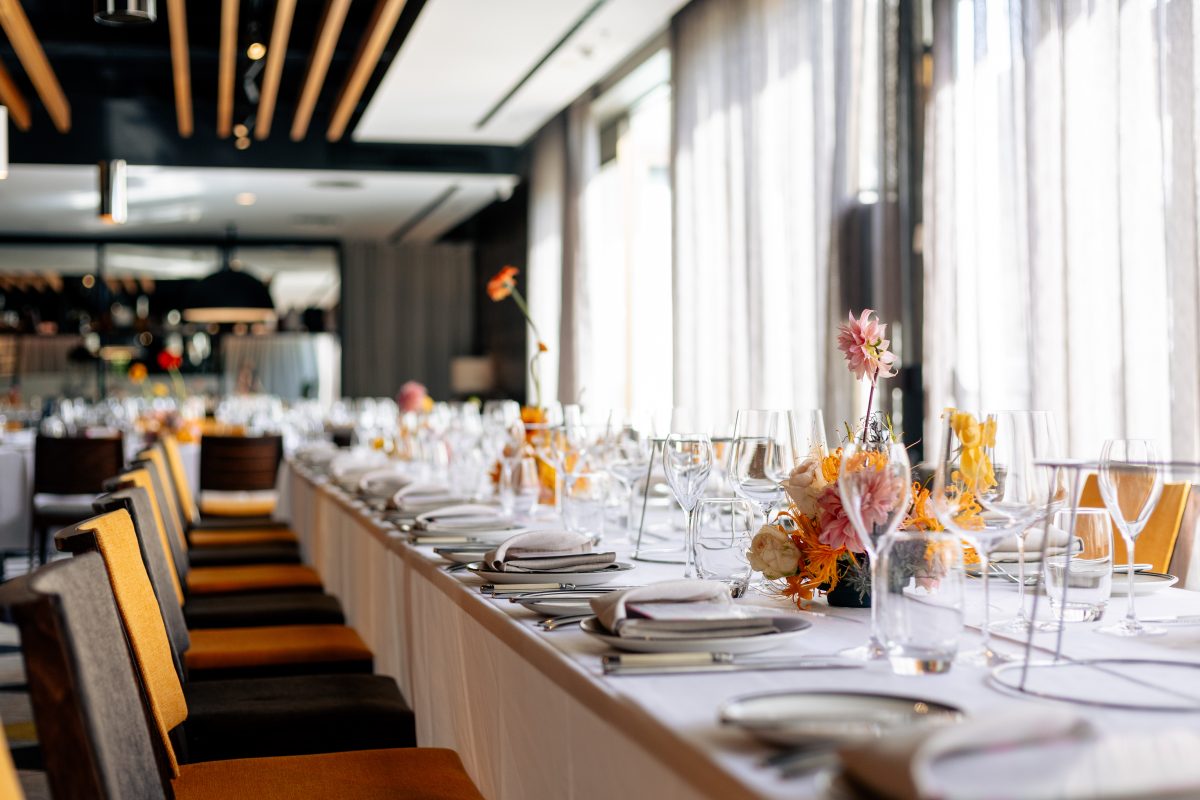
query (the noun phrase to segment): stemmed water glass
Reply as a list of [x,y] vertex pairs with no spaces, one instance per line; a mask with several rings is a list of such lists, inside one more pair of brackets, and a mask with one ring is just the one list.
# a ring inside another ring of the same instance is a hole
[[730,480],[739,496],[758,504],[764,517],[769,517],[770,510],[783,496],[782,486],[795,463],[796,451],[794,427],[790,413],[767,410],[739,410],[736,415],[732,445],[730,449],[728,472]]
[[654,433],[652,421],[630,417],[624,420],[610,420],[608,470],[622,487],[627,529],[632,529],[635,515],[634,502],[636,481],[646,477],[654,449],[653,437]]
[[[1038,484],[1032,482],[1026,487],[1028,503],[1041,505],[1040,513],[1015,536],[1018,550],[1018,614],[1015,618],[993,622],[993,630],[1016,634],[1027,634],[1031,629],[1039,631],[1053,631],[1058,629],[1060,624],[1057,620],[1031,620],[1026,609],[1026,541],[1030,531],[1041,526],[1047,518],[1052,520],[1067,498],[1063,472],[1057,468],[1037,466],[1036,462],[1051,460],[1062,456],[1057,427],[1053,415],[1044,411],[1011,411],[992,414],[1003,428],[1010,419],[1013,425],[1028,426],[1030,453],[1029,462],[1025,466],[1034,481],[1046,483],[1044,490],[1038,488]],[[998,474],[1007,475],[1007,469],[998,466]],[[1009,503],[1015,502],[1015,492],[1010,492]],[[987,507],[989,494],[980,499]],[[1017,489],[1014,483],[1009,489]]]
[[945,426],[930,497],[935,515],[946,528],[969,540],[978,554],[984,589],[984,609],[981,647],[960,657],[962,662],[983,666],[994,666],[1012,659],[991,649],[990,588],[990,554],[997,542],[1027,529],[1045,510],[1050,481],[1045,477],[1049,468],[1035,465],[1031,419],[1028,412],[1004,412],[991,414],[982,422],[969,413],[951,409],[944,414]]
[[[907,510],[911,478],[911,470],[907,451],[902,443],[893,440],[889,432],[878,426],[869,429],[864,441],[860,436],[844,447],[837,485],[844,510],[869,561],[872,587],[881,586],[878,570],[880,556],[888,541],[903,519]],[[877,604],[873,598],[871,605],[871,633],[866,645],[847,651],[845,655],[866,660],[880,660],[887,656],[879,635]]]
[[1163,473],[1154,439],[1114,439],[1104,442],[1101,456],[1098,483],[1106,508],[1114,520],[1126,544],[1128,564],[1128,601],[1126,617],[1121,622],[1100,628],[1099,632],[1119,636],[1151,636],[1165,633],[1165,628],[1142,624],[1136,616],[1134,591],[1135,575],[1135,541],[1146,525],[1158,503],[1163,489]]
[[685,578],[696,578],[695,561],[695,551],[697,508],[705,490],[714,461],[712,445],[709,436],[705,434],[673,434],[665,441],[663,455],[663,466],[667,481],[677,501],[685,513],[687,522],[685,546]]

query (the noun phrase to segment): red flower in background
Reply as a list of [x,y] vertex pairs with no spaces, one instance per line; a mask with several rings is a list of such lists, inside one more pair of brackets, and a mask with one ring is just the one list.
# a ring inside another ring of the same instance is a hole
[[182,365],[182,357],[171,353],[165,350],[159,353],[157,357],[157,362],[160,368],[167,371],[179,369]]

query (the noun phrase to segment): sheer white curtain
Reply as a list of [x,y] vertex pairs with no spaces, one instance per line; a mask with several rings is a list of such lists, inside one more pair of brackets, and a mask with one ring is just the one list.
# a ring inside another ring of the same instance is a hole
[[927,129],[925,359],[928,427],[946,404],[974,408],[1042,408],[1056,412],[1073,456],[1096,457],[1103,438],[1115,436],[1157,437],[1176,458],[1200,457],[1200,332],[1197,245],[1197,74],[1193,47],[1198,29],[1193,4],[1176,0],[951,0],[935,4],[934,92]]
[[[531,147],[528,258],[525,286],[530,313],[540,333],[551,350],[539,360],[543,403],[557,399],[563,278],[565,178],[566,162],[565,135],[565,118],[560,114],[544,127],[535,138]],[[527,340],[527,352],[531,355],[536,352],[537,340],[530,331]],[[530,404],[536,403],[535,388],[529,379],[527,395]]]
[[848,372],[830,369],[836,362],[831,333],[846,312],[839,299],[836,225],[845,210],[864,186],[859,170],[865,146],[872,164],[877,143],[860,138],[864,108],[873,108],[877,98],[863,96],[867,19],[876,5],[868,0],[695,0],[678,15],[673,26],[673,88],[675,100],[674,215],[675,405],[692,408],[700,419],[719,426],[731,424],[737,407],[824,407],[828,419],[852,418]]

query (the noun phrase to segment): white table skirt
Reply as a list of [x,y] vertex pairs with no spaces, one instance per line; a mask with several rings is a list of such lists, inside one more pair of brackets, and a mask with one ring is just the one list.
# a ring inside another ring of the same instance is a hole
[[[984,671],[957,666],[946,675],[917,678],[894,677],[883,663],[852,671],[756,672],[710,675],[605,678],[598,659],[607,649],[575,628],[546,634],[532,626],[537,617],[513,604],[482,597],[474,577],[447,573],[429,548],[406,545],[362,505],[338,490],[289,469],[291,519],[312,564],[320,571],[328,591],[340,596],[348,618],[375,652],[377,671],[395,678],[416,712],[419,744],[455,748],[485,796],[496,799],[663,797],[816,797],[819,791],[813,777],[785,782],[758,763],[769,751],[717,722],[719,705],[735,697],[794,688],[860,689],[912,694],[957,705],[969,712],[1033,701],[990,689]],[[1068,652],[1076,657],[1101,653],[1189,660],[1200,651],[1200,627],[1180,628],[1149,642],[1128,642],[1094,633],[1093,626],[1069,626]],[[831,608],[789,652],[823,654],[862,643],[868,631],[866,611]],[[1152,714],[1092,709],[1085,712],[1113,730],[1163,730],[1166,725],[1200,729],[1200,714]],[[1137,600],[1142,614],[1200,613],[1200,593],[1175,590]],[[639,563],[635,583],[678,577],[679,567]],[[994,615],[1015,611],[1015,587],[993,586]],[[1124,613],[1125,600],[1114,597],[1107,618]],[[1003,770],[987,779],[1010,780]]]

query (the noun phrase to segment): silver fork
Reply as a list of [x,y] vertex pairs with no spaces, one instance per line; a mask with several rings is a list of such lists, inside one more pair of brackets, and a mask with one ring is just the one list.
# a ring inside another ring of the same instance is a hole
[[584,614],[570,615],[550,618],[540,621],[537,625],[540,629],[547,632],[556,630],[564,626],[568,627],[577,625],[582,621],[595,615],[591,613]]

